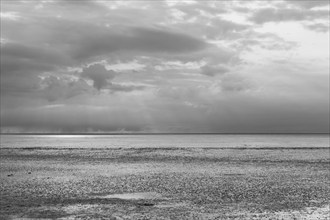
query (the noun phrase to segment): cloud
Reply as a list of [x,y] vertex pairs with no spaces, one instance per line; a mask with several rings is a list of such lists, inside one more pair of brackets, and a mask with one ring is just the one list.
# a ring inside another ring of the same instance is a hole
[[[214,105],[210,111],[208,120],[209,126],[214,130],[225,132],[241,132],[278,133],[295,132],[312,133],[329,131],[329,106],[325,103],[318,103],[318,101],[308,103],[304,102],[299,102],[292,100],[279,100],[278,98],[266,99],[258,97],[251,97],[247,95],[241,96],[234,95],[236,96],[231,96],[231,99],[224,100]],[[318,105],[318,109],[314,107]]]
[[329,1],[325,0],[312,0],[308,1],[304,0],[305,1],[289,0],[285,0],[289,3],[296,6],[306,9],[311,9],[317,7],[329,6]]
[[[227,1],[205,2],[169,2],[131,1],[127,2],[79,0],[75,1],[56,0],[52,1],[3,1],[1,11],[7,17],[1,20],[1,128],[16,128],[22,131],[123,131],[198,132],[307,132],[328,131],[329,96],[328,33],[328,16],[327,3],[318,1],[234,2]],[[281,22],[281,24],[269,24],[269,22]]]
[[305,27],[311,30],[318,32],[329,32],[329,23],[326,24],[322,23],[313,23],[311,24],[306,24]]
[[105,107],[77,105],[49,105],[42,107],[18,109],[10,112],[6,111],[1,112],[2,127],[19,127],[24,131],[47,131],[45,130],[56,132],[76,132],[99,131],[120,131],[124,130],[131,131],[139,131],[144,126],[142,119],[137,112]]
[[19,43],[10,42],[1,44],[1,74],[24,74],[48,71],[52,71],[61,66],[67,65],[69,61],[66,56],[56,49],[51,47],[47,47],[39,45],[38,46],[28,45],[30,46]]
[[112,92],[130,92],[138,90],[143,90],[147,87],[143,85],[128,85],[115,83],[111,83],[108,87],[108,89]]
[[1,44],[1,59],[0,72],[1,78],[0,82],[1,88],[1,95],[11,95],[36,94],[40,89],[41,78],[38,75],[44,72],[54,71],[66,62],[61,54],[50,48],[48,49],[41,46],[28,46],[20,43],[10,42]]
[[187,34],[182,31],[175,31],[168,28],[145,27],[122,25],[113,25],[109,26],[96,24],[84,21],[53,17],[52,16],[39,18],[35,15],[18,22],[8,21],[3,22],[6,37],[16,41],[23,42],[30,45],[48,45],[48,50],[56,50],[60,51],[71,59],[77,62],[81,62],[98,59],[100,57],[123,51],[138,55],[153,54],[183,54],[203,50],[211,45],[198,37]]
[[297,47],[297,43],[293,41],[289,41],[282,38],[275,34],[269,33],[257,33],[251,32],[253,33],[247,33],[245,38],[240,40],[240,44],[237,45],[238,48],[242,48],[246,50],[253,50],[253,46],[255,48],[257,47],[269,50],[288,50],[293,49]]
[[80,95],[92,94],[92,88],[87,84],[85,80],[81,79],[77,80],[69,80],[69,81],[62,78],[58,78],[54,76],[50,76],[44,79],[43,80],[41,84],[45,87],[40,91],[42,97],[46,98],[49,102],[52,102],[60,100],[67,99]]
[[252,83],[247,79],[239,75],[229,74],[231,75],[226,75],[221,78],[219,84],[219,86],[223,92],[227,92],[231,93],[236,92],[244,92],[253,89]]
[[41,62],[55,65],[58,64],[65,64],[68,62],[67,61],[60,52],[54,48],[41,45],[26,45],[21,43],[9,42],[1,45],[1,49],[3,53],[3,56],[10,57],[17,59],[22,59],[33,60]]
[[329,18],[329,11],[327,10],[323,10],[317,11],[292,8],[265,8],[259,10],[255,13],[252,15],[251,20],[257,23],[258,24],[262,24],[268,22],[274,22],[295,21],[303,21],[305,20],[310,21],[316,19],[324,19]]
[[218,37],[225,37],[227,33],[238,32],[248,29],[250,27],[249,25],[236,23],[232,21],[228,20],[220,19],[214,19],[211,21],[212,29],[213,29],[215,33],[213,33],[218,35]]
[[[164,96],[155,98],[152,102],[128,100],[116,100],[102,97],[108,101],[107,105],[75,104],[57,104],[19,108],[1,111],[1,122],[3,128],[19,127],[24,131],[36,131],[34,130],[64,132],[109,131],[117,131],[146,132],[150,131],[169,132],[259,132],[265,133],[272,132],[322,132],[329,131],[329,105],[315,100],[309,103],[285,99],[270,99],[252,96],[248,94],[240,95],[234,92],[231,96],[225,97],[218,94],[214,94],[217,98],[211,97],[210,103],[201,108],[200,94],[190,95],[191,100],[183,102],[189,94],[190,87],[179,99],[169,99]],[[185,88],[176,88],[175,91],[185,91]],[[92,99],[102,99],[98,96],[93,96]]]
[[2,44],[1,45],[1,61],[0,70],[1,80],[0,82],[2,95],[13,94],[20,95],[18,94],[28,93],[33,94],[38,96],[38,93],[41,89],[41,83],[42,81],[40,77],[43,73],[57,71],[60,69],[64,68],[70,63],[70,59],[64,54],[54,48],[43,45],[27,45],[16,42],[7,42]]
[[120,51],[132,51],[133,53],[146,55],[151,53],[162,54],[180,54],[202,50],[206,48],[209,45],[200,39],[181,33],[177,33],[172,31],[137,27],[126,27],[122,31],[117,33],[112,30],[103,30],[96,34],[81,39],[80,45],[81,46],[74,50],[73,55],[76,59],[84,59],[95,56],[99,56]]
[[7,43],[1,45],[1,67],[0,65],[1,71],[1,75],[6,75],[14,73],[31,72],[49,71],[54,69],[54,65],[50,62],[47,63],[47,58],[44,57],[48,56],[39,51],[34,48],[30,48],[22,45]]
[[229,69],[223,66],[212,66],[206,65],[202,67],[201,68],[201,74],[209,76],[222,75],[228,72],[229,70]]
[[14,75],[1,75],[0,85],[1,97],[5,96],[6,95],[14,95],[12,94],[21,95],[28,95],[28,94],[37,92],[40,88],[41,79],[35,74],[31,75],[32,74],[28,75],[18,75],[20,76]]
[[185,14],[184,19],[188,20],[192,18],[201,16],[206,17],[215,16],[223,14],[227,12],[227,9],[223,3],[224,2],[202,2],[194,1],[196,2],[191,2],[191,4],[178,4],[175,8],[181,11]]
[[81,74],[81,77],[85,78],[90,79],[93,81],[93,87],[99,90],[105,87],[110,84],[111,84],[111,80],[115,77],[116,73],[115,71],[111,70],[107,70],[103,65],[99,64],[95,64],[88,67],[84,68]]

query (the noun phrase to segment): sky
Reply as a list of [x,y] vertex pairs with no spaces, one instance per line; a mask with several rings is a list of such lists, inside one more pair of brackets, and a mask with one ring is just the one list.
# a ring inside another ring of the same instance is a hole
[[16,132],[103,132],[238,133],[329,133],[329,1],[293,1],[289,0],[229,1],[177,1],[169,0],[145,1],[51,0],[15,1],[1,0],[1,119],[1,133]]

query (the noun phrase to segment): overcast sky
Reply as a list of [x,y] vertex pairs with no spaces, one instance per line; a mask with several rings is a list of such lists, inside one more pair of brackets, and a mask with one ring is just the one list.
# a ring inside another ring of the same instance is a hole
[[1,132],[238,132],[282,132],[329,132],[329,1],[179,1],[82,1],[74,0],[16,1],[2,0],[1,5]]

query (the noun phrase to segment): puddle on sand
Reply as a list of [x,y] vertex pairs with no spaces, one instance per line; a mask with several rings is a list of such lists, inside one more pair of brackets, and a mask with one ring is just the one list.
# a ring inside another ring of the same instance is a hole
[[156,192],[139,192],[137,193],[129,193],[117,194],[113,194],[102,196],[97,196],[97,198],[108,199],[119,199],[133,202],[134,203],[139,201],[140,200],[144,201],[148,201],[151,203],[142,203],[143,206],[153,206],[157,208],[179,208],[188,207],[189,205],[188,203],[184,202],[173,201],[169,198],[168,197],[164,197],[160,194]]
[[97,196],[97,198],[110,199],[114,199],[131,200],[155,200],[164,199],[161,194],[154,192],[141,192],[137,193],[130,193],[116,194],[112,194],[104,196]]

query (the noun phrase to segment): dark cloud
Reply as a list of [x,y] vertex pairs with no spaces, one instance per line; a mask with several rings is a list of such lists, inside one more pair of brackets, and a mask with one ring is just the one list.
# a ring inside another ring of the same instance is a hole
[[19,43],[6,43],[1,45],[1,67],[0,65],[2,75],[14,74],[21,74],[38,73],[42,72],[55,70],[57,67],[67,65],[68,61],[67,57],[60,52],[56,48],[41,46],[30,46]]
[[6,56],[1,56],[1,65],[0,69],[1,71],[1,75],[16,74],[20,75],[25,74],[31,74],[38,73],[55,70],[55,65],[39,62],[35,60],[26,59],[22,58],[14,58]]
[[229,70],[229,69],[223,66],[212,66],[206,65],[202,67],[201,68],[201,74],[209,76],[222,75],[228,72]]
[[56,48],[49,47],[40,45],[36,46],[31,45],[26,45],[19,43],[8,42],[10,43],[1,44],[2,56],[11,57],[14,59],[19,59],[32,60],[44,63],[56,65],[57,64],[67,64],[67,60],[63,56],[60,51],[56,50]]
[[85,95],[90,93],[91,95],[92,91],[91,92],[92,88],[87,84],[85,80],[79,79],[81,80],[72,80],[68,81],[61,78],[58,78],[54,76],[49,76],[43,80],[42,84],[46,88],[43,88],[40,92],[41,97],[45,98],[50,102],[52,102],[60,100],[67,99],[80,95]]
[[140,85],[127,85],[115,83],[111,83],[108,87],[108,89],[112,92],[130,92],[138,90],[143,90],[147,87],[146,86]]
[[99,90],[105,87],[110,84],[111,84],[111,80],[115,77],[115,71],[109,70],[106,69],[103,65],[99,64],[95,64],[88,67],[84,68],[81,74],[81,77],[91,79],[93,82],[93,86],[97,89]]
[[153,29],[141,28],[133,28],[132,32],[136,39],[133,38],[130,47],[134,48],[136,47],[141,49],[145,47],[147,51],[161,52],[177,53],[181,53],[197,51],[205,49],[206,47],[210,45],[202,40],[195,36],[190,36],[186,34],[182,33],[178,33],[171,31]]
[[25,75],[18,75],[20,76],[14,75],[1,75],[0,78],[0,89],[1,97],[10,94],[22,95],[37,92],[40,88],[41,79],[35,74],[31,75],[32,74],[28,75],[29,74]]
[[[163,54],[182,54],[202,50],[211,45],[196,37],[180,32],[163,29],[153,28],[121,26],[114,26],[108,27],[92,24],[85,22],[48,17],[41,20],[33,20],[28,22],[33,22],[33,25],[20,25],[26,21],[18,22],[7,21],[3,24],[6,27],[4,32],[7,37],[34,45],[43,44],[49,45],[49,50],[57,50],[76,60],[81,61],[106,55],[122,51],[130,51],[136,54],[146,54],[150,53]],[[31,36],[33,28],[39,35],[37,36]]]
[[236,23],[232,21],[221,19],[213,19],[211,22],[212,28],[213,30],[217,30],[218,32],[217,31],[218,36],[225,37],[223,36],[231,32],[237,32],[245,30],[249,28],[250,27],[249,25]]
[[[62,10],[65,10],[69,8],[72,9],[79,7],[78,8],[80,7],[80,11],[82,6],[83,9],[90,9],[91,11],[96,10],[106,11],[106,9],[100,5],[97,1],[91,0],[56,0],[58,1],[43,2],[41,3],[48,4],[55,4],[59,7],[62,7]],[[70,7],[71,6],[73,7]]]
[[120,51],[131,51],[138,54],[158,53],[159,54],[167,53],[172,54],[179,54],[197,51],[205,49],[208,45],[207,43],[197,38],[184,34],[164,30],[137,27],[133,28],[125,28],[117,33],[113,30],[103,31],[88,37],[84,38],[80,44],[80,47],[75,50],[74,57],[80,59],[84,59],[93,56],[99,56]]

